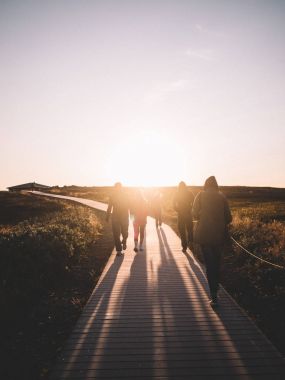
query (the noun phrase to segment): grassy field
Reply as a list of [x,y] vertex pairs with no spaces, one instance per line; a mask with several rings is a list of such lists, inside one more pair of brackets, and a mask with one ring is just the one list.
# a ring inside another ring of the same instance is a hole
[[1,359],[0,378],[7,380],[27,379],[32,380],[46,379],[55,359],[71,330],[98,279],[113,248],[113,244],[110,227],[104,223],[104,213],[65,201],[31,195],[12,194],[0,191],[0,299]]
[[[0,369],[0,378],[6,380],[31,379],[47,379],[50,369],[70,332],[99,276],[113,247],[110,225],[105,224],[104,213],[65,201],[31,195],[11,194],[0,191],[0,321],[1,337],[0,346],[3,365]],[[280,350],[285,354],[285,277],[284,272],[261,263],[244,253],[237,247],[228,245],[224,255],[223,276],[223,285],[256,322]],[[285,265],[285,189],[227,187],[221,189],[228,197],[234,217],[230,233],[247,248],[259,256],[281,265]],[[94,188],[73,187],[51,189],[55,193],[76,196],[103,201],[107,201],[112,189],[108,187]],[[172,206],[172,200],[176,188],[161,188],[163,212],[163,221],[177,231],[177,218]],[[145,189],[146,196],[150,198],[155,189]],[[195,255],[202,261],[199,250],[196,246]],[[195,195],[201,189],[196,187],[191,189]],[[129,188],[130,197],[134,192],[135,188]]]
[[[225,250],[222,281],[223,285],[274,343],[283,354],[285,354],[285,271],[277,269],[252,258],[233,244],[228,244]],[[229,201],[233,216],[233,220],[230,231],[233,237],[249,250],[258,256],[277,264],[285,267],[285,189],[241,187],[221,187],[221,191],[226,195]],[[110,187],[84,188],[73,186],[72,187],[54,188],[52,192],[104,201],[107,201],[112,190]],[[157,189],[145,189],[146,197],[151,197],[152,193],[159,190],[162,195],[163,221],[168,224],[177,232],[177,216],[171,205],[176,188],[170,187]],[[199,247],[195,247],[195,255],[203,263]],[[191,187],[191,191],[196,195],[202,187]],[[135,190],[134,188],[126,188],[131,197]]]

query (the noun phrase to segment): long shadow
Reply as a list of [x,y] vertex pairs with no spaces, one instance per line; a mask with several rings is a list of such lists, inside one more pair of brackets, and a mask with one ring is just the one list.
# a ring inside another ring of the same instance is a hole
[[[159,298],[159,305],[162,317],[164,320],[165,343],[165,371],[169,379],[174,379],[178,376],[190,376],[189,367],[189,359],[191,359],[191,355],[197,348],[193,342],[193,332],[199,328],[199,317],[198,312],[207,315],[208,310],[203,307],[205,296],[201,290],[204,290],[205,283],[200,283],[197,279],[200,274],[200,269],[194,261],[190,264],[191,273],[190,274],[192,286],[191,293],[186,285],[187,280],[182,274],[178,267],[172,251],[168,243],[163,227],[157,230],[161,257],[161,264],[158,270],[158,288],[164,289]],[[206,356],[207,350],[204,344],[200,344],[199,350],[200,356]],[[168,284],[165,285],[166,274],[168,278]],[[203,335],[199,338],[203,342]]]
[[[223,375],[225,371],[228,376],[238,375],[241,373],[234,367],[228,367],[226,371],[224,368],[225,361],[231,357],[227,351],[229,340],[225,346],[224,344],[221,331],[222,323],[219,327],[219,319],[207,303],[207,286],[204,274],[197,265],[194,260],[188,260],[190,267],[186,272],[191,280],[191,286],[186,286],[185,274],[183,275],[179,269],[171,249],[168,244],[167,237],[162,229],[158,234],[162,259],[162,264],[158,271],[159,272],[158,281],[165,276],[165,267],[169,267],[174,278],[173,285],[177,290],[176,294],[171,290],[165,291],[161,301],[161,312],[165,315],[165,305],[167,304],[167,313],[172,316],[173,330],[172,335],[167,333],[165,338],[167,363],[168,369],[168,379],[174,379],[178,376],[193,376],[197,375],[208,376],[212,374]],[[215,355],[222,349],[222,355]],[[179,291],[180,302],[177,301],[178,295]]]
[[110,323],[110,328],[104,342],[104,349],[102,353],[102,358],[97,362],[96,370],[91,373],[97,377],[104,376],[108,376],[113,379],[120,378],[135,378],[139,376],[146,379],[151,379],[153,375],[153,343],[152,320],[152,300],[153,294],[151,284],[148,279],[147,266],[147,257],[148,253],[146,249],[137,253],[128,253],[128,258],[130,264],[128,273],[124,275],[124,280],[121,285],[120,294],[114,303],[114,307],[116,310],[116,317]]
[[[187,272],[192,280],[191,297],[185,286],[185,279],[181,277],[181,272],[178,268],[164,231],[160,230],[158,235],[162,259],[162,264],[159,269],[161,282],[165,276],[162,267],[172,267],[171,275],[176,277],[175,285],[180,289],[181,304],[177,303],[178,295],[170,291],[164,293],[160,301],[161,305],[161,312],[165,314],[165,303],[168,305],[167,312],[173,309],[172,317],[173,321],[173,335],[179,337],[176,341],[166,332],[166,353],[169,379],[175,379],[179,376],[216,376],[216,378],[245,377],[249,379],[265,374],[265,378],[269,378],[270,373],[280,379],[284,376],[284,365],[279,357],[264,339],[241,311],[237,305],[231,301],[226,293],[222,291],[220,309],[214,310],[208,305],[206,293],[208,289],[204,273],[191,257],[187,257],[190,267]],[[174,343],[177,344],[177,349],[173,350]],[[274,363],[278,364],[278,369],[274,368]],[[268,353],[264,354],[262,349],[266,349]],[[184,321],[188,315],[188,324]],[[179,312],[175,311],[176,307],[180,308]]]

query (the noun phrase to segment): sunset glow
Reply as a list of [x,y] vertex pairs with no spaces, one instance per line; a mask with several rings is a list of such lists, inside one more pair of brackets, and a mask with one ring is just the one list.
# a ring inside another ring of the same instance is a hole
[[16,0],[0,3],[0,35],[1,51],[0,90],[1,110],[0,119],[1,147],[0,151],[1,189],[11,185],[33,181],[50,185],[109,185],[119,180],[129,185],[175,185],[180,179],[199,186],[208,175],[216,175],[220,184],[226,185],[285,186],[284,168],[285,156],[284,150],[285,132],[284,126],[285,82],[284,69],[285,3],[278,1],[203,1],[161,0],[140,2],[125,0],[87,1],[83,3],[78,1],[45,2]]
[[142,186],[167,185],[170,183],[177,183],[180,179],[179,175],[183,175],[183,170],[178,166],[178,162],[183,168],[186,158],[186,154],[182,152],[177,142],[161,130],[162,131],[149,130],[145,130],[137,133],[130,134],[127,139],[122,138],[118,141],[118,145],[112,152],[106,166],[106,170],[110,175],[110,180],[115,177],[118,181],[120,180],[131,186]]

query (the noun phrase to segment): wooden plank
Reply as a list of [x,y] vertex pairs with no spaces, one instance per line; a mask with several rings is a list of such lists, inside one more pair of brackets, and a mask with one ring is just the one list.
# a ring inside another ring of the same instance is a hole
[[280,373],[280,367],[252,367],[248,368],[242,367],[227,367],[225,366],[220,368],[212,367],[204,367],[204,366],[197,368],[190,367],[184,368],[159,368],[153,367],[143,369],[139,367],[130,369],[130,368],[117,369],[73,370],[63,372],[55,372],[55,375],[59,375],[64,379],[96,379],[100,378],[123,379],[131,379],[140,378],[146,379],[159,378],[163,376],[167,378],[175,379],[179,376],[189,377],[187,378],[191,380],[193,376],[202,376],[212,378],[220,378],[220,376],[227,376],[231,379],[233,375],[240,376],[240,375],[255,376],[259,375],[263,376],[267,375],[267,379],[275,378],[273,376],[281,376],[278,378],[284,380],[284,373]]

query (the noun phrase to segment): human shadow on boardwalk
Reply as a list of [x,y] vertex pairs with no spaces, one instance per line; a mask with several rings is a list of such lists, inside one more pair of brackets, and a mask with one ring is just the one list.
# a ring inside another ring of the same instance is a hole
[[93,370],[87,374],[96,376],[96,378],[107,377],[114,379],[121,378],[119,379],[142,377],[146,379],[152,378],[153,374],[152,364],[153,362],[153,332],[152,321],[153,317],[152,306],[152,288],[148,278],[147,263],[147,257],[148,253],[144,245],[144,251],[129,254],[130,265],[124,267],[126,272],[121,274],[119,293],[114,302],[114,316],[110,323],[110,328],[105,337],[104,344],[104,350],[101,357],[93,367]]
[[92,364],[93,360],[92,354],[95,350],[99,351],[102,350],[102,337],[104,333],[106,320],[104,317],[108,312],[109,305],[111,296],[114,290],[114,285],[120,268],[124,258],[120,258],[114,257],[114,260],[95,289],[84,309],[82,314],[74,329],[72,334],[67,342],[63,353],[59,358],[56,366],[50,377],[51,380],[69,378],[72,372],[72,377],[77,375],[81,378],[85,378],[86,370]]
[[[184,272],[177,264],[177,253],[175,258],[163,229],[157,231],[159,241],[162,260],[158,273],[158,288],[165,288],[159,299],[161,314],[164,318],[165,362],[165,375],[169,379],[173,379],[204,376],[206,379],[210,376],[222,379],[233,377],[252,379],[265,373],[265,378],[271,374],[281,379],[284,373],[280,367],[282,362],[271,350],[267,343],[237,306],[223,290],[221,307],[216,311],[211,308],[208,303],[206,279],[204,274],[195,260],[188,256],[189,267]],[[269,351],[269,360],[267,354],[262,353],[263,348]],[[273,367],[275,363],[280,366],[278,370]],[[165,280],[167,276],[167,285]]]
[[[190,265],[190,274],[187,267],[183,274],[177,264],[177,256],[175,259],[163,228],[157,230],[161,260],[161,264],[158,269],[158,273],[157,288],[161,290],[158,297],[157,304],[162,319],[163,327],[163,335],[164,355],[163,359],[164,369],[163,374],[169,379],[174,379],[180,376],[189,376],[195,368],[192,368],[191,361],[199,353],[201,357],[206,357],[207,351],[207,346],[203,344],[204,337],[200,335],[198,342],[196,336],[200,323],[204,323],[207,329],[211,330],[211,322],[204,319],[202,322],[199,318],[200,315],[207,315],[208,311],[205,306],[205,289],[206,283],[199,267],[195,265],[195,261]],[[186,286],[189,282],[189,278],[191,278],[191,287]],[[179,252],[182,258],[183,254]]]

